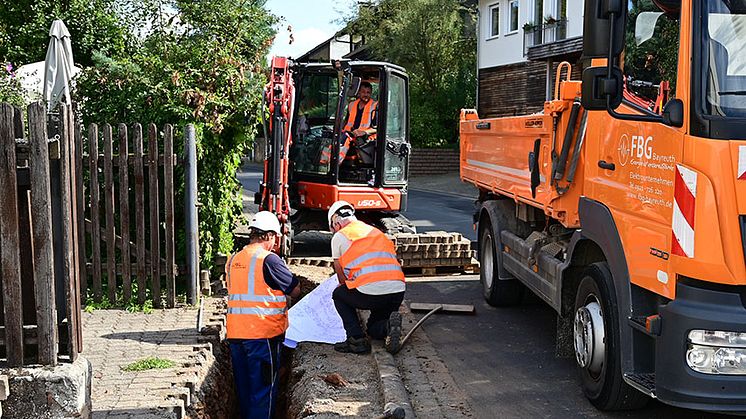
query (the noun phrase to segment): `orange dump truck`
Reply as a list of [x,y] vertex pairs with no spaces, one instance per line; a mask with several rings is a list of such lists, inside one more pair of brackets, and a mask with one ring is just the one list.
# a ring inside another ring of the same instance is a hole
[[[622,0],[586,0],[584,18],[584,57],[592,59],[581,80],[560,80],[540,114],[482,120],[473,109],[461,113],[461,178],[480,189],[474,220],[477,230],[485,300],[496,306],[518,303],[527,288],[558,312],[558,350],[576,358],[584,394],[600,409],[638,408],[652,397],[676,406],[720,412],[746,413],[746,60],[741,50],[746,42],[746,1],[708,0],[629,2]],[[562,64],[555,79],[567,70]]]

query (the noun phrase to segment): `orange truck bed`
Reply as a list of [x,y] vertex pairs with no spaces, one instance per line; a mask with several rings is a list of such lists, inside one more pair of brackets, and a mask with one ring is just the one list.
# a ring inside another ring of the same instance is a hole
[[[579,227],[578,208],[578,199],[582,192],[584,162],[582,151],[577,156],[572,184],[568,184],[566,175],[558,182],[561,188],[570,188],[561,196],[552,185],[553,152],[560,156],[571,116],[570,110],[576,97],[580,95],[580,81],[566,81],[561,83],[559,97],[546,103],[543,113],[524,116],[484,119],[480,119],[474,110],[462,110],[460,126],[460,174],[462,180],[473,184],[482,191],[508,196],[515,200],[542,209],[546,215],[559,221],[567,228]],[[565,171],[567,176],[574,156],[573,147],[584,134],[581,124],[583,117],[579,112],[574,128],[575,136],[570,138]],[[535,149],[538,140],[538,147],[538,184],[532,193],[531,180],[530,153]],[[556,135],[552,135],[555,119],[557,124]]]

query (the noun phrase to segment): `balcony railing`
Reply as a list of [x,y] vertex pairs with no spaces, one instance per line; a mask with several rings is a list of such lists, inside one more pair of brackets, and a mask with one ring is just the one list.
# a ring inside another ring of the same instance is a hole
[[563,40],[567,38],[567,19],[563,19],[533,26],[528,24],[524,26],[524,56],[526,55],[530,47]]

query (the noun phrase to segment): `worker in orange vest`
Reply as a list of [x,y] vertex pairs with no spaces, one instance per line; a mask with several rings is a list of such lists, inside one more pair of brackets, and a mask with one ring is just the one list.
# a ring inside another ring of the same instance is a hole
[[235,386],[241,409],[241,418],[270,418],[274,413],[278,387],[278,372],[280,364],[280,347],[283,336],[288,326],[287,310],[288,306],[287,297],[296,298],[301,294],[298,280],[291,272],[279,256],[271,252],[281,233],[280,225],[276,216],[268,211],[261,211],[254,216],[250,224],[250,243],[239,252],[230,257],[226,267],[226,274],[228,290],[227,335],[230,344]]
[[[339,160],[340,164],[345,158],[353,141],[357,141],[359,146],[370,140],[375,140],[376,134],[378,106],[378,102],[372,99],[372,85],[368,82],[362,82],[360,86],[357,99],[348,105],[347,114],[345,118],[345,124],[342,130],[339,154]],[[322,150],[320,164],[328,164],[331,151],[331,146],[327,149]]]
[[363,332],[356,309],[371,310],[367,325],[368,337],[375,339],[384,339],[386,349],[393,354],[399,350],[401,334],[401,315],[398,311],[405,293],[405,277],[397,258],[394,244],[379,230],[356,219],[353,206],[346,201],[337,201],[329,208],[328,217],[330,228],[334,234],[331,245],[335,271],[340,284],[334,291],[332,295],[336,309],[342,319],[347,336],[346,341],[335,344],[334,349],[340,352],[367,353],[371,350],[370,343]]

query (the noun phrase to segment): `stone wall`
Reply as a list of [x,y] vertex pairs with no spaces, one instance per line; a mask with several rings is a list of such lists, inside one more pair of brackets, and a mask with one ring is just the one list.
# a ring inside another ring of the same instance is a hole
[[460,164],[459,159],[459,150],[455,149],[413,149],[409,162],[410,165],[409,172],[410,177],[437,175],[441,174],[458,172]]

